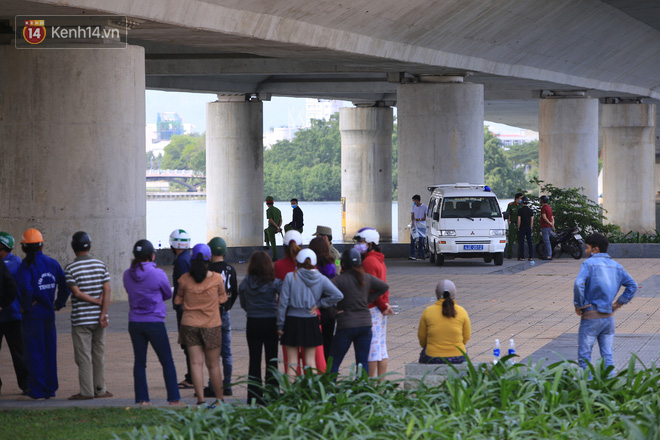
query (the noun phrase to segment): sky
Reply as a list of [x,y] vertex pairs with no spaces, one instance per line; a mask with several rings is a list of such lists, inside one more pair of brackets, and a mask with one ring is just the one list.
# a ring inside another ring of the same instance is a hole
[[[146,124],[155,124],[158,112],[173,112],[178,113],[185,123],[194,124],[196,132],[201,133],[206,132],[206,103],[216,101],[216,95],[212,94],[173,92],[146,90]],[[265,101],[263,110],[264,130],[269,132],[272,128],[286,126],[304,126],[306,121],[305,112],[305,98],[272,97],[271,101]],[[518,128],[487,121],[491,131],[502,134],[518,132]]]

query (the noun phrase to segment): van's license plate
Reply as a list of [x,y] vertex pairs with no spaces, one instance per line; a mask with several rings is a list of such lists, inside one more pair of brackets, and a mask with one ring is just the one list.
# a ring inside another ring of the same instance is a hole
[[483,245],[464,245],[463,249],[466,250],[483,250]]

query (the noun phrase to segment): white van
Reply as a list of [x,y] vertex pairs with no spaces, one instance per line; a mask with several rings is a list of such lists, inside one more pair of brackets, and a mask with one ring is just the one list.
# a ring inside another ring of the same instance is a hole
[[426,246],[432,263],[442,267],[446,258],[482,258],[487,263],[493,261],[495,265],[502,265],[506,241],[506,230],[507,226],[496,196],[487,186],[464,183],[429,186],[428,190],[432,193],[428,204],[426,236]]

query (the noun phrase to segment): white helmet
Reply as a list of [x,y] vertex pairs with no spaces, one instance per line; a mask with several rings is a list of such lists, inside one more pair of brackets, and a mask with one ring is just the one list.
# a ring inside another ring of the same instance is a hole
[[171,248],[176,249],[189,249],[190,247],[191,241],[190,237],[186,231],[182,229],[175,229],[170,235],[169,242]]
[[293,241],[299,246],[301,246],[303,241],[302,236],[300,232],[296,230],[289,230],[284,234],[283,243],[284,245],[288,246],[291,241]]
[[359,229],[355,236],[353,240],[360,241],[364,241],[367,243],[372,243],[378,245],[380,236],[377,230],[369,227]]

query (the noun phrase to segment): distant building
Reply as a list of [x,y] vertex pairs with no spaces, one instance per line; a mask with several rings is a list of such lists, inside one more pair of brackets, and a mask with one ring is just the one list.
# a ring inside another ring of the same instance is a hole
[[173,135],[180,135],[184,134],[184,127],[182,119],[177,113],[169,112],[161,112],[157,114],[157,131],[159,140],[170,140]]
[[273,145],[279,141],[286,140],[291,140],[294,138],[295,134],[300,128],[296,127],[276,127],[271,131],[264,133],[263,138],[263,143],[264,147],[269,148]]
[[515,145],[520,145],[529,142],[534,141],[539,139],[539,133],[534,131],[525,129],[518,129],[517,131],[513,131],[505,133],[494,133],[497,138],[501,141],[504,147]]
[[329,119],[332,114],[339,112],[339,108],[351,106],[349,102],[334,100],[312,99],[308,98],[306,101],[306,115],[307,127],[311,127],[311,120],[314,119],[325,120]]

